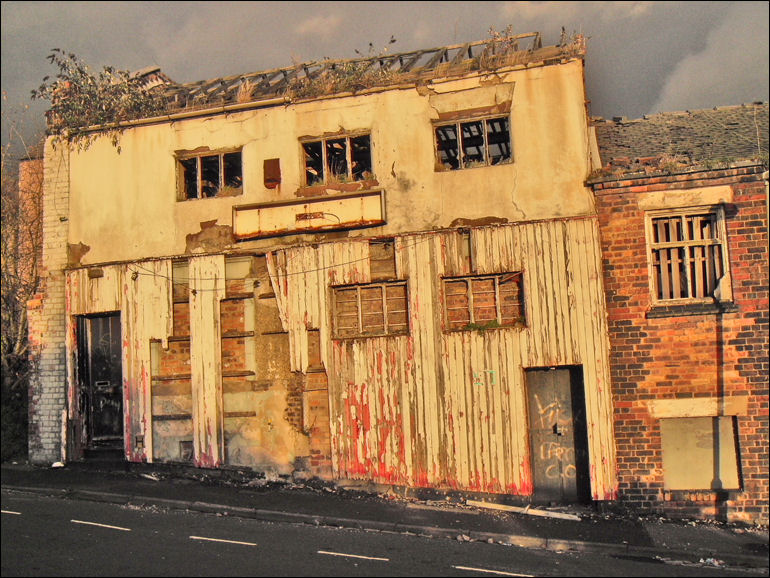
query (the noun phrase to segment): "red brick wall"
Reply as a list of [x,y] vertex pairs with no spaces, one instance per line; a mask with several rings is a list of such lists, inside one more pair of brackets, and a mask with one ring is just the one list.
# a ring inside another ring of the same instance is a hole
[[[609,325],[620,504],[676,516],[709,518],[714,517],[768,523],[768,232],[766,190],[762,177],[762,167],[746,167],[738,169],[706,171],[681,175],[594,183],[602,239],[603,263]],[[737,310],[718,314],[714,312],[695,315],[646,318],[651,305],[647,267],[644,211],[637,207],[641,192],[685,188],[732,185],[734,203],[725,207],[733,297]],[[720,495],[712,492],[664,491],[659,420],[649,413],[649,400],[718,397],[717,387],[721,387],[725,396],[747,396],[749,409],[737,418],[739,459],[742,490]]]

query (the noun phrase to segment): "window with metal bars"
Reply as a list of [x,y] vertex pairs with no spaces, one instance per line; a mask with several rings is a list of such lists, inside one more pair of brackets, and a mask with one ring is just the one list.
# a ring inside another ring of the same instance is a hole
[[444,297],[445,324],[446,330],[467,330],[524,325],[524,304],[522,288],[522,272],[517,272],[449,278],[443,279]]
[[371,142],[369,133],[353,136],[341,136],[325,139],[302,141],[305,166],[305,184],[309,186],[321,184],[331,184],[366,180],[373,177],[371,151]]
[[650,253],[651,279],[651,289],[654,300],[660,302],[729,300],[731,296],[728,277],[723,216],[722,208],[711,209],[695,209],[672,212],[648,214],[648,244]]
[[509,116],[471,120],[463,122],[444,123],[435,126],[435,140],[437,156],[437,170],[455,170],[483,166],[502,164],[512,160],[512,151],[509,122]]
[[233,196],[242,194],[242,162],[241,151],[224,152],[182,157],[178,159],[179,200],[185,200],[207,198],[221,196]]
[[335,338],[349,338],[391,335],[408,333],[408,305],[406,281],[376,283],[346,286],[333,288],[333,330]]

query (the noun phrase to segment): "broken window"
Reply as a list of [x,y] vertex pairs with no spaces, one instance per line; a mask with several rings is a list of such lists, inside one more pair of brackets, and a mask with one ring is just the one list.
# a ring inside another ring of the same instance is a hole
[[485,166],[501,164],[512,160],[512,151],[508,116],[490,118],[436,125],[435,130],[435,139],[438,158],[438,164],[441,170],[454,170],[479,166]]
[[307,186],[322,184],[330,184],[365,180],[372,177],[372,167],[370,134],[356,135],[302,142],[305,161],[305,178]]
[[670,302],[680,300],[730,300],[730,283],[725,281],[728,277],[723,216],[721,208],[714,209],[692,209],[661,213],[648,214],[648,233],[651,273],[651,287],[654,300],[661,302]]
[[242,194],[242,162],[241,151],[235,151],[184,157],[179,159],[178,165],[179,169],[180,195],[180,200],[207,198],[219,196],[232,196]]
[[407,285],[405,281],[398,282],[377,283],[337,287],[333,289],[334,304],[333,311],[334,338],[347,338],[391,335],[408,333],[408,316]]
[[453,330],[485,329],[496,327],[507,327],[524,324],[524,306],[520,272],[487,275],[469,276],[443,279],[446,329]]

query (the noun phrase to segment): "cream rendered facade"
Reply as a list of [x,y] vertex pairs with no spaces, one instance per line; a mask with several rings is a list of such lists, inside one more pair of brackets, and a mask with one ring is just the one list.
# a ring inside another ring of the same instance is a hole
[[[113,313],[120,316],[124,455],[130,461],[185,461],[201,467],[242,466],[287,475],[301,467],[328,479],[364,479],[379,483],[514,494],[526,499],[538,493],[538,468],[548,468],[534,434],[533,373],[550,368],[578,368],[587,462],[579,467],[594,500],[615,499],[616,483],[607,333],[598,232],[592,193],[584,184],[595,163],[585,106],[583,57],[567,58],[303,100],[285,98],[188,112],[134,122],[121,134],[119,153],[106,137],[97,139],[86,151],[46,148],[46,292],[41,307],[31,312],[32,334],[41,364],[33,389],[31,457],[36,462],[79,459],[88,442],[81,396],[82,320]],[[446,279],[492,279],[508,272],[520,278],[524,321],[516,326],[448,331],[446,311]],[[334,333],[336,287],[365,287],[404,281],[409,331],[396,335],[342,338]],[[488,116],[509,117],[511,162],[458,170],[437,170],[435,123]],[[373,179],[364,186],[329,186],[311,193],[305,183],[302,138],[369,133]],[[201,151],[242,151],[242,194],[179,201],[179,155]],[[347,208],[374,191],[379,201],[362,207],[357,226],[261,234],[271,217],[295,224],[316,206]],[[375,252],[383,241],[389,242],[389,277],[377,273]],[[280,184],[268,188],[265,160],[280,159]],[[238,217],[259,210],[259,221],[244,219],[247,235],[240,235]],[[180,357],[187,370],[162,373]],[[228,327],[229,308],[234,308],[239,327]],[[364,226],[372,210],[377,225]]]

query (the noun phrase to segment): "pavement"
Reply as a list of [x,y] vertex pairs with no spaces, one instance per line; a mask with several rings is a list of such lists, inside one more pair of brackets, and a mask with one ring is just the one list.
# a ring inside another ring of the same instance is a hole
[[128,506],[192,511],[273,521],[413,534],[464,541],[482,541],[549,550],[601,553],[616,556],[709,566],[747,568],[768,574],[768,527],[668,519],[658,516],[643,516],[603,512],[589,506],[536,507],[501,510],[499,504],[479,505],[460,496],[405,489],[377,493],[374,486],[361,485],[358,489],[311,480],[272,479],[240,470],[207,470],[163,464],[136,464],[124,462],[81,462],[59,467],[43,467],[20,463],[3,463],[2,470],[2,492],[22,492],[68,499],[105,502]]

